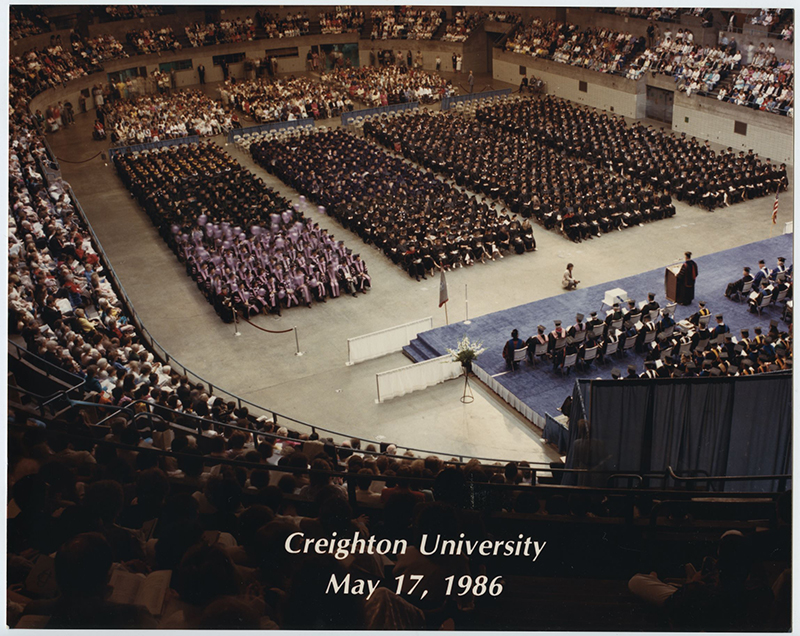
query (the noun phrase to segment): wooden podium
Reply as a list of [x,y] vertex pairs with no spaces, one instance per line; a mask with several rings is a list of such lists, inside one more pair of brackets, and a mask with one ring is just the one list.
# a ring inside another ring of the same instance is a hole
[[667,267],[665,270],[665,297],[672,302],[677,302],[677,277],[683,264],[676,264]]

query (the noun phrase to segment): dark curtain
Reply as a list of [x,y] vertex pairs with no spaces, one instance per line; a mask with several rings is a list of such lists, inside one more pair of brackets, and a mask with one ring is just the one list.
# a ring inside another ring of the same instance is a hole
[[[615,381],[611,380],[578,381],[573,392],[573,402],[577,415],[573,422],[582,417],[590,422],[588,439],[580,437],[576,424],[571,427],[567,468],[588,468],[618,473],[665,473],[670,466],[678,475],[691,476],[707,474],[714,476],[790,474],[791,470],[792,402],[792,378],[790,372],[735,378],[711,378]],[[773,491],[779,488],[777,481],[749,481],[725,482],[727,491]],[[604,486],[606,477],[571,476],[569,484]]]
[[730,436],[731,410],[733,406],[734,383],[726,379],[712,379],[700,382],[676,380],[660,383],[653,387],[653,397],[654,401],[649,469],[654,472],[662,472],[671,466],[677,474],[689,476],[703,470],[710,475],[722,475],[726,473]]
[[[590,400],[591,385],[590,381],[576,379],[573,387],[572,402],[570,417],[569,438],[568,449],[566,454],[565,467],[570,468],[574,467],[573,454],[574,442],[576,441],[578,430],[577,422],[583,419],[588,421],[588,404]],[[561,483],[564,485],[577,485],[578,483],[575,474],[569,473],[565,473]]]
[[601,384],[612,386],[600,386],[600,382],[592,383],[590,430],[590,436],[596,445],[593,449],[592,463],[596,466],[601,464],[603,469],[618,472],[639,472],[646,469],[647,454],[644,443],[647,427],[643,425],[647,421],[650,402],[649,379],[639,381],[607,381]]
[[[737,388],[733,406],[730,438],[731,442],[726,472],[730,476],[747,475],[791,474],[792,465],[792,374],[773,377],[754,376]],[[778,490],[778,481],[733,481],[725,485],[727,490],[761,491],[765,492]]]

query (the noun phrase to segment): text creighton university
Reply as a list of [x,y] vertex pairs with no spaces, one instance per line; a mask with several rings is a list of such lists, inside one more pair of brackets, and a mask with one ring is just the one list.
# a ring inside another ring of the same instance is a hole
[[[520,534],[516,540],[468,540],[462,532],[457,539],[445,539],[438,535],[423,534],[420,540],[419,551],[424,555],[470,555],[513,557],[529,557],[533,561],[537,560],[546,544]],[[352,555],[370,555],[405,554],[408,548],[408,542],[403,539],[377,539],[373,536],[365,539],[357,531],[352,538],[336,538],[338,533],[332,532],[332,538],[308,538],[301,532],[295,532],[287,537],[285,544],[286,551],[292,554],[330,554],[340,561]]]

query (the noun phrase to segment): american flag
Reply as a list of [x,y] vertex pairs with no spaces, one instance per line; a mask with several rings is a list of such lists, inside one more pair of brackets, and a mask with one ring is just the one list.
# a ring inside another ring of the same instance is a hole
[[776,190],[775,200],[774,200],[772,216],[772,224],[776,224],[777,222],[777,215],[779,204],[778,190],[777,192]]

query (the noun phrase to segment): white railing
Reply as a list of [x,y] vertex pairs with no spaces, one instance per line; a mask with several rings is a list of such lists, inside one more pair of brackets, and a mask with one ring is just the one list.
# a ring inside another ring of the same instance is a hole
[[368,334],[347,339],[348,353],[347,366],[399,351],[421,332],[432,329],[433,325],[432,316],[422,319]]
[[462,373],[462,368],[459,362],[454,361],[449,354],[422,362],[413,364],[376,374],[376,378],[378,398],[376,402],[380,403],[392,398],[400,396],[459,377]]

